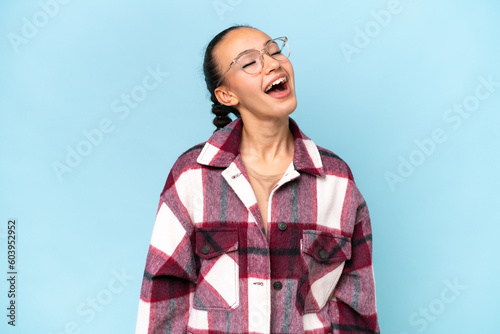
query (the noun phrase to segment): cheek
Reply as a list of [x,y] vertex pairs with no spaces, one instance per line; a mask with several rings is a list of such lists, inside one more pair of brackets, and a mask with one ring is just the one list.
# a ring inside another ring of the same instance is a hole
[[288,62],[283,64],[282,66],[283,68],[288,74],[292,80],[292,87],[294,87],[294,70],[292,65],[288,60]]
[[244,75],[246,76],[239,78],[238,83],[233,86],[235,93],[239,96],[250,96],[262,92],[262,83],[261,78],[257,75],[253,76],[246,74]]

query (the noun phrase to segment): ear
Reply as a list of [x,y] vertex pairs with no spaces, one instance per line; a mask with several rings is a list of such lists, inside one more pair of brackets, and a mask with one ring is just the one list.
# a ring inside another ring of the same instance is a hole
[[217,99],[221,104],[228,106],[235,106],[239,104],[239,100],[235,94],[225,86],[220,86],[216,88],[214,92]]

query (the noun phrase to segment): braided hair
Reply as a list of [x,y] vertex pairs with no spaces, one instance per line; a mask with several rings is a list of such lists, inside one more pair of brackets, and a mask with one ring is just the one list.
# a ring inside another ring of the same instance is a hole
[[240,114],[237,108],[221,104],[217,99],[215,95],[215,91],[217,83],[221,77],[220,71],[214,55],[214,49],[225,36],[231,31],[236,29],[245,27],[250,28],[254,28],[247,25],[234,25],[224,30],[218,34],[211,40],[206,49],[203,64],[203,70],[208,91],[210,92],[210,98],[212,102],[212,112],[215,116],[213,123],[216,127],[216,131],[228,125],[232,120],[229,116],[230,113],[234,114],[236,117],[241,118]]

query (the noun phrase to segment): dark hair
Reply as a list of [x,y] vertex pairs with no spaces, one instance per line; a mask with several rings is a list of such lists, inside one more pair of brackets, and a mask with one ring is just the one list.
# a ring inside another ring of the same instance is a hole
[[221,104],[217,99],[214,92],[217,87],[216,85],[222,76],[218,65],[214,56],[214,49],[219,43],[230,31],[242,28],[254,28],[247,25],[234,25],[220,32],[211,40],[206,49],[203,64],[203,70],[207,87],[210,94],[210,98],[213,103],[212,106],[212,113],[216,115],[212,123],[217,127],[216,131],[228,125],[232,120],[228,115],[232,112],[236,117],[240,118],[240,112],[235,108]]

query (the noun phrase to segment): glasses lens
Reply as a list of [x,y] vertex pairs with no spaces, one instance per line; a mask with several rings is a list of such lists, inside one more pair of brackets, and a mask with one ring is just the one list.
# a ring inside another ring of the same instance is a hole
[[279,39],[274,40],[268,44],[267,49],[268,52],[274,59],[279,60],[286,60],[290,54],[289,48],[287,43],[283,40]]
[[261,59],[260,55],[258,51],[250,51],[240,56],[239,60],[239,64],[243,70],[247,73],[252,74],[256,74],[260,72],[262,67],[261,63]]

